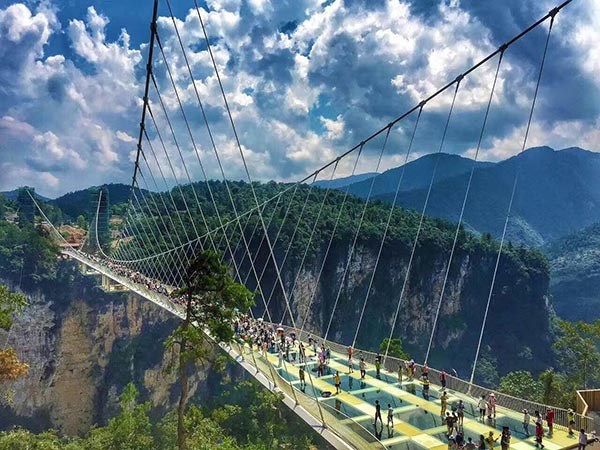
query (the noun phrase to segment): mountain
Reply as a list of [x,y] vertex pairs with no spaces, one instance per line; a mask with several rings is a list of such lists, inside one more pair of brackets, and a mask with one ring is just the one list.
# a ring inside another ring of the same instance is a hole
[[345,187],[354,183],[358,183],[362,181],[366,180],[378,175],[378,172],[371,172],[369,173],[359,174],[341,178],[337,178],[332,180],[320,180],[315,182],[314,186],[322,188],[339,189]]
[[573,321],[581,320],[589,322],[593,321],[600,317],[600,222],[589,227],[567,236],[551,242],[542,249],[550,260],[551,274],[551,290],[554,308],[559,316],[565,319]]
[[[389,195],[393,198],[399,179],[405,170],[400,188],[402,192],[416,190],[428,187],[432,173],[438,157],[437,180],[441,181],[451,177],[467,173],[471,170],[473,160],[453,154],[440,153],[438,154],[429,154],[410,162],[403,166],[388,170],[376,177],[373,183],[372,196],[374,198]],[[372,181],[371,179],[356,182],[350,185],[349,192],[361,198],[367,198]],[[477,162],[477,167],[482,168],[492,166],[494,163],[484,162]]]
[[[60,208],[65,214],[72,218],[76,218],[78,215],[82,214],[90,216],[95,213],[95,202],[98,196],[95,192],[99,187],[94,186],[86,189],[67,193],[49,202]],[[118,183],[112,183],[101,186],[108,189],[109,194],[110,204],[114,204],[128,202],[131,190],[131,186]]]
[[[3,195],[7,200],[16,201],[17,199],[19,190],[17,189],[13,189],[15,190],[9,191],[0,192],[0,195]],[[42,201],[46,202],[50,200],[50,199],[37,193],[35,193],[35,198]]]
[[[465,226],[482,233],[488,232],[497,237],[501,237],[515,176],[518,171],[518,181],[507,236],[509,240],[538,246],[600,221],[600,154],[573,147],[557,151],[549,147],[538,147],[529,149],[518,155],[492,165],[480,167],[475,171],[464,216]],[[426,214],[452,221],[458,220],[469,176],[468,172],[447,178],[441,165],[432,190]],[[396,203],[404,207],[421,211],[427,194],[427,186],[406,192],[401,192]],[[391,202],[394,194],[389,191],[376,197]]]

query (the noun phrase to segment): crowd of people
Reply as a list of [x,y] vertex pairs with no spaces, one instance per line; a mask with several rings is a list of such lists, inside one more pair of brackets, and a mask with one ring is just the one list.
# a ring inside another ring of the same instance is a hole
[[78,251],[79,254],[95,263],[104,267],[119,276],[124,277],[135,283],[143,286],[147,289],[163,296],[171,302],[180,306],[183,306],[183,301],[180,299],[172,295],[173,288],[170,292],[164,284],[141,273],[133,270],[121,264],[111,261],[103,259],[93,255]]

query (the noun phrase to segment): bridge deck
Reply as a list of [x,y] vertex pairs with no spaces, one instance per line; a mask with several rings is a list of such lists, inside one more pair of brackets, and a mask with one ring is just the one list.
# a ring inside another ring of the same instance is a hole
[[[365,448],[416,450],[444,450],[448,448],[446,433],[447,428],[440,415],[440,400],[441,388],[431,383],[428,398],[424,398],[423,388],[419,381],[406,380],[399,384],[396,375],[382,371],[379,379],[375,377],[375,366],[367,362],[367,376],[361,381],[359,370],[349,374],[345,355],[332,350],[329,367],[330,373],[320,377],[316,377],[316,359],[306,342],[307,362],[303,364],[283,361],[280,367],[278,356],[271,353],[264,354],[241,344],[223,347],[254,376],[269,388],[284,393],[286,403],[304,420],[311,424],[320,423],[326,426],[318,431],[337,448]],[[456,390],[446,389],[449,395],[448,406],[462,398],[466,406],[463,430],[465,438],[471,437],[477,443],[480,434],[487,435],[491,430],[497,438],[503,426],[509,426],[512,435],[510,449],[529,450],[535,447],[533,422],[529,428],[532,436],[526,436],[522,423],[522,415],[518,412],[498,406],[495,420],[479,420],[475,399]],[[174,314],[183,317],[180,308],[168,301],[165,297],[113,272],[106,267],[78,252],[64,251],[65,253]],[[549,450],[559,450],[577,446],[577,435],[570,436],[564,427],[555,426],[553,436],[544,435],[544,447]],[[376,399],[381,405],[383,424],[373,425]],[[334,372],[338,370],[342,378],[342,393],[335,395]],[[394,408],[394,427],[386,427],[388,403]],[[301,364],[306,368],[306,386],[301,390],[298,369]],[[328,390],[334,394],[327,398],[320,394]],[[501,448],[498,440],[496,447]],[[355,356],[361,353],[355,350]]]
[[[381,448],[377,440],[388,449],[421,449],[444,450],[448,448],[447,429],[440,416],[441,404],[440,399],[441,387],[430,385],[428,399],[424,398],[422,382],[414,380],[399,382],[395,374],[382,372],[378,380],[374,365],[367,364],[367,376],[361,381],[359,370],[349,373],[345,355],[331,352],[330,373],[321,377],[316,376],[316,362],[314,353],[307,363],[306,371],[311,370],[312,384],[306,376],[306,388],[301,393],[298,371],[299,364],[287,363],[280,366],[276,354],[267,354],[268,360],[282,378],[289,381],[298,394],[314,398],[315,392],[319,402],[375,448]],[[522,414],[498,406],[495,420],[478,420],[477,400],[459,392],[447,390],[449,396],[448,407],[461,398],[466,405],[463,430],[465,438],[472,437],[476,444],[481,434],[487,436],[491,430],[497,438],[500,434],[503,426],[509,426],[511,433],[511,449],[528,450],[535,448],[534,423],[529,426],[530,437],[526,435],[522,423]],[[553,436],[544,435],[543,443],[546,449],[559,450],[577,445],[577,434],[570,436],[564,427],[555,426]],[[383,424],[373,425],[376,399],[381,405]],[[342,392],[335,396],[334,371],[339,371],[342,381]],[[394,427],[387,427],[387,404],[394,408]],[[332,396],[328,398],[321,397],[321,391],[332,391]],[[499,439],[495,447],[501,448]]]

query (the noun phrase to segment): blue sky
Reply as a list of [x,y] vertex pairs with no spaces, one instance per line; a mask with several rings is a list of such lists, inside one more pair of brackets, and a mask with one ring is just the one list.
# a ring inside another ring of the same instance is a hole
[[[253,179],[296,180],[342,153],[453,78],[556,5],[557,0],[402,1],[316,0],[211,0],[200,5]],[[152,1],[26,1],[22,3],[0,0],[0,191],[31,184],[41,193],[51,196],[105,182],[130,182],[140,114]],[[558,148],[577,146],[600,152],[600,7],[595,0],[576,0],[557,16],[528,146],[549,145]],[[546,30],[544,26],[507,51],[502,66],[479,159],[498,160],[516,154],[520,149]],[[202,179],[198,155],[209,178],[221,177],[165,2],[160,0],[159,32],[199,153],[194,150],[159,53],[154,55],[155,74],[192,180]],[[192,0],[173,1],[177,23],[226,173],[229,178],[244,179],[243,166],[229,126]],[[462,83],[443,151],[473,156],[497,60],[492,60]],[[452,95],[443,95],[426,107],[417,133],[411,159],[437,150]],[[164,154],[154,127],[147,127],[168,185],[188,180],[154,91],[149,96],[167,149]],[[393,130],[380,170],[401,164],[415,117],[410,117]],[[381,139],[368,145],[359,163],[358,172],[374,171]],[[341,160],[334,177],[348,175],[354,159]],[[151,170],[159,174],[146,147]],[[167,170],[167,156],[172,157],[173,171]]]

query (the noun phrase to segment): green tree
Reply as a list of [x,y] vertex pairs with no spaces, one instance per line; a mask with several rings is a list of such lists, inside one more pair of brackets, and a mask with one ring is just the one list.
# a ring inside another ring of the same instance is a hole
[[235,282],[228,272],[228,267],[222,263],[219,255],[212,251],[206,251],[198,254],[190,264],[184,276],[184,286],[173,294],[185,301],[185,316],[182,323],[169,338],[166,343],[167,347],[176,347],[179,351],[178,369],[181,385],[181,389],[177,412],[177,445],[180,450],[186,449],[185,410],[189,395],[188,376],[188,368],[195,363],[205,364],[210,358],[211,352],[210,346],[217,342],[232,342],[234,335],[231,325],[235,309],[246,311],[253,303],[253,294],[242,285]]
[[598,347],[598,340],[593,328],[583,323],[573,323],[565,321],[559,321],[561,332],[553,347],[560,365],[566,371],[570,372],[570,378],[577,384],[579,388],[586,388],[591,384],[600,383],[600,374],[597,368],[600,367],[600,351]]
[[[394,338],[390,340],[389,338],[384,338],[380,345],[380,351],[384,353],[385,351],[390,356],[406,360],[411,359],[408,353],[402,349],[402,340],[399,338]],[[389,349],[387,348],[389,343]]]
[[533,401],[540,401],[542,390],[542,386],[540,381],[534,379],[531,373],[527,371],[514,371],[516,372],[511,372],[501,378],[499,384],[499,391],[507,394],[516,397]]
[[21,314],[24,307],[28,306],[27,300],[23,294],[11,292],[7,286],[3,284],[0,284],[0,329],[9,330],[12,324],[12,319],[14,314]]
[[[0,284],[0,328],[7,331],[11,328],[13,317],[16,314],[21,314],[24,307],[28,306],[25,296],[21,294],[10,292],[7,286]],[[13,348],[2,348],[0,350],[0,383],[8,381],[12,381],[24,377],[28,372],[28,365],[20,361],[16,353]]]
[[137,404],[139,393],[133,383],[129,383],[122,394],[120,400],[121,413],[117,416],[111,419],[106,427],[93,429],[87,442],[87,448],[90,450],[104,450],[108,449],[131,450],[145,450],[154,448],[153,427],[148,414],[151,407],[150,403]]
[[82,229],[87,230],[88,228],[88,224],[85,218],[81,213],[77,218],[76,221],[77,226]]

